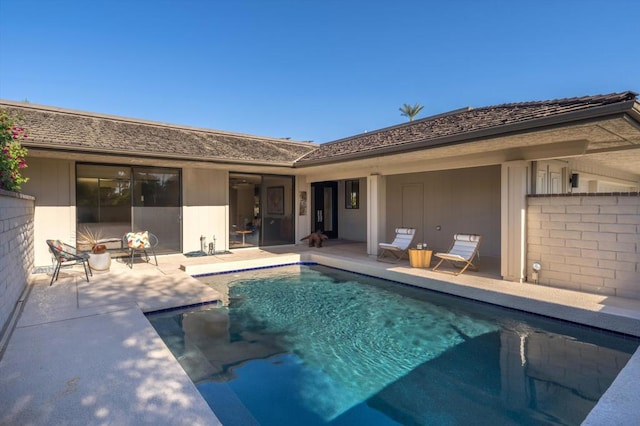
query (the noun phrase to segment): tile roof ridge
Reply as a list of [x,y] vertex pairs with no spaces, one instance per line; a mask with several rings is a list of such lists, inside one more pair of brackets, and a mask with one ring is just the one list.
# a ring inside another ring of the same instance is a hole
[[49,112],[70,115],[109,120],[141,125],[199,132],[229,136],[242,137],[295,145],[304,145],[317,146],[316,143],[309,141],[298,141],[287,138],[282,138],[256,135],[237,132],[219,130],[207,128],[155,121],[101,113],[90,112],[53,106],[0,99],[0,106],[5,106]]

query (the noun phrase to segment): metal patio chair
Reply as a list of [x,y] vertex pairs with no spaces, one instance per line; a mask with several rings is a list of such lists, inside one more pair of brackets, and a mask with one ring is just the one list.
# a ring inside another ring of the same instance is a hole
[[50,286],[57,280],[61,268],[63,264],[68,264],[72,262],[76,265],[79,261],[83,265],[85,272],[87,282],[89,282],[89,274],[93,275],[89,262],[89,254],[87,253],[78,252],[76,248],[70,245],[63,243],[58,240],[45,240],[56,262],[50,284]]
[[158,238],[153,234],[147,231],[141,232],[132,232],[128,233],[123,236],[123,246],[128,248],[129,252],[129,260],[128,265],[131,269],[133,266],[133,260],[136,253],[144,253],[147,263],[150,263],[150,257],[147,251],[150,251],[154,258],[156,267],[158,264],[155,252],[155,248],[158,244]]

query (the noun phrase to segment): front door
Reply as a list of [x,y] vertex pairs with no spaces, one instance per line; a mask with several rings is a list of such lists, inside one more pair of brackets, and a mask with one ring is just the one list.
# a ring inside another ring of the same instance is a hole
[[332,181],[328,182],[321,182],[312,184],[312,188],[314,195],[313,214],[313,227],[312,231],[320,230],[330,238],[338,238],[338,232],[337,187],[337,182]]

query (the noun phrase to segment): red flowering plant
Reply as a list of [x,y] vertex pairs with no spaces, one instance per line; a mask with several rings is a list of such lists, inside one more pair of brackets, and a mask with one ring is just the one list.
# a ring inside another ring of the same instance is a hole
[[21,169],[28,167],[25,161],[27,153],[27,149],[23,147],[21,143],[27,136],[25,129],[19,126],[16,118],[11,116],[6,110],[0,110],[0,189],[17,192],[21,191],[21,184],[27,182],[28,178],[22,176]]

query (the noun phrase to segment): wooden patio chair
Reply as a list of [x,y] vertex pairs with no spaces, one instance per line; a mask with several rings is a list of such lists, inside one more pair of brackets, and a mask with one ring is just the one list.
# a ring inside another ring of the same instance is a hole
[[[475,270],[479,268],[472,262],[474,258],[479,257],[479,247],[481,240],[481,236],[474,234],[454,234],[454,241],[450,249],[446,252],[436,253],[433,255],[441,259],[431,270],[458,275],[463,273],[470,267]],[[444,261],[450,262],[455,267],[462,264],[461,270],[455,272],[440,270],[438,269]]]
[[380,252],[377,258],[378,261],[387,261],[387,255],[391,255],[389,257],[390,261],[396,262],[400,261],[404,257],[408,258],[408,250],[415,236],[415,228],[396,228],[395,232],[396,235],[392,243],[379,243],[379,248]]

